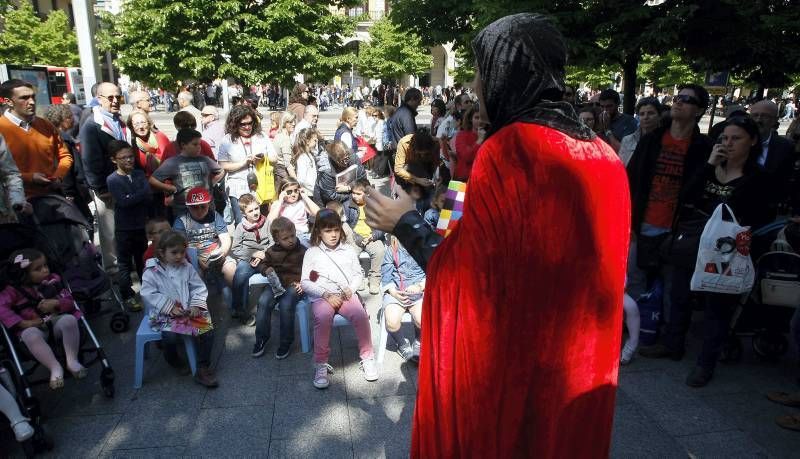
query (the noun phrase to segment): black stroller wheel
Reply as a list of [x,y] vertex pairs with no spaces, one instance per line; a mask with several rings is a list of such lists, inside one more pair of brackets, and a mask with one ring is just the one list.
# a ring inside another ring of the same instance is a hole
[[112,315],[110,322],[110,327],[113,332],[118,334],[123,333],[127,331],[129,327],[129,319],[125,313],[117,312]]
[[753,336],[752,343],[753,350],[759,358],[765,361],[775,361],[787,352],[789,345],[787,338],[783,334],[770,331],[760,331]]
[[741,361],[743,353],[743,349],[741,341],[736,335],[730,335],[726,341],[721,356],[720,361],[724,363],[737,363]]

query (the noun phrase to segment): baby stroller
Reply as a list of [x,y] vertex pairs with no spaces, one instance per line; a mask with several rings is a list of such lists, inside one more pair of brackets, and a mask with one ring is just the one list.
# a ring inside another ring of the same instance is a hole
[[[38,401],[27,393],[23,391],[18,391],[18,386],[15,382],[17,375],[7,360],[2,362],[0,366],[0,385],[14,397],[23,415],[30,420],[29,422],[34,429],[33,436],[21,444],[26,457],[30,458],[41,452],[53,450],[54,445],[52,438],[46,431],[42,421],[41,413]],[[4,455],[9,453],[0,448],[0,454]],[[5,354],[3,350],[3,346],[0,345],[0,355]],[[10,444],[4,441],[5,446]]]
[[[742,356],[741,337],[751,337],[752,349],[758,358],[765,361],[776,361],[789,350],[789,344],[786,334],[795,308],[800,307],[800,254],[796,253],[787,241],[785,233],[791,226],[787,226],[785,221],[779,221],[761,228],[753,232],[751,255],[755,261],[756,275],[754,286],[749,296],[745,298],[733,317],[731,333],[723,353],[723,361],[738,362]],[[795,243],[800,249],[800,241]]]
[[130,318],[122,302],[120,293],[102,267],[102,258],[89,238],[89,224],[77,208],[60,195],[48,195],[30,199],[34,212],[35,246],[47,255],[51,268],[61,274],[77,302],[82,305],[85,312],[92,315],[108,312],[102,310],[102,297],[108,293],[111,301],[119,307],[119,311],[113,312],[110,322],[110,329],[117,334],[129,330]]

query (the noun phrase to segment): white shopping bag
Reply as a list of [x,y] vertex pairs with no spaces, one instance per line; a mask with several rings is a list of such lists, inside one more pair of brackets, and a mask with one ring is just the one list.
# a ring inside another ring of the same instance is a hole
[[[719,204],[706,224],[701,236],[695,270],[691,279],[691,290],[732,294],[739,294],[747,292],[753,287],[755,276],[754,266],[750,254],[750,243],[751,235],[749,227],[743,227],[738,224],[730,207],[725,204]],[[726,210],[731,220],[726,219],[724,215]]]

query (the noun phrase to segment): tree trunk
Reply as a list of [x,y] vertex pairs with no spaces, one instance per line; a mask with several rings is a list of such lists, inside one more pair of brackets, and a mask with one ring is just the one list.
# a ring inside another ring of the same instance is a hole
[[624,81],[623,94],[623,112],[627,114],[634,114],[636,99],[635,91],[637,82],[637,71],[641,56],[641,49],[636,49],[626,54],[623,63],[623,77]]

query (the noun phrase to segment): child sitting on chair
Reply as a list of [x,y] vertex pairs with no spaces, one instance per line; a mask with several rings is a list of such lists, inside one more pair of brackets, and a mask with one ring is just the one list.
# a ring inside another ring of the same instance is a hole
[[238,204],[244,217],[234,230],[232,252],[237,264],[233,279],[232,310],[232,318],[245,317],[244,311],[247,306],[247,300],[249,296],[249,278],[260,271],[255,267],[264,259],[266,250],[272,243],[270,229],[266,217],[261,214],[261,208],[254,195],[248,193],[240,196],[238,200]]
[[315,373],[312,385],[319,389],[327,388],[329,384],[328,374],[334,370],[328,363],[330,334],[335,314],[345,317],[354,328],[357,336],[362,370],[367,381],[374,381],[379,378],[375,363],[368,316],[359,298],[355,293],[363,279],[360,265],[355,251],[344,242],[341,217],[332,211],[325,208],[317,214],[312,232],[311,246],[306,253],[303,262],[301,286],[312,301],[312,311],[314,319],[314,353]]
[[218,214],[211,206],[212,199],[209,191],[201,187],[196,187],[187,192],[186,201],[188,213],[177,218],[174,223],[174,230],[185,234],[189,242],[189,246],[197,249],[198,263],[202,273],[222,273],[228,286],[232,285],[236,264],[235,260],[229,255],[231,249],[232,241],[222,215]]
[[17,335],[37,361],[50,371],[49,385],[52,390],[62,388],[64,384],[64,374],[63,369],[46,340],[48,329],[55,333],[55,338],[62,341],[65,353],[67,370],[77,379],[85,377],[87,372],[78,359],[80,333],[77,323],[82,314],[76,307],[70,292],[63,286],[60,276],[50,272],[45,255],[34,249],[22,249],[11,254],[2,277],[8,282],[8,286],[0,292],[0,322]]
[[[369,292],[373,295],[380,293],[381,264],[384,257],[385,245],[385,235],[382,231],[374,230],[366,224],[365,195],[371,184],[367,179],[358,180],[353,186],[351,193],[351,199],[344,204],[344,211],[346,215],[348,225],[353,229],[355,243],[358,247],[357,254],[361,255],[362,251],[368,253],[370,260],[370,266],[367,278],[369,282]],[[362,283],[362,291],[364,287]]]
[[[385,326],[389,335],[393,338],[397,346],[397,352],[406,361],[418,362],[419,352],[419,332],[421,321],[423,295],[426,279],[425,273],[422,269],[400,243],[396,237],[391,236],[389,246],[385,252],[381,267],[383,299],[383,313],[385,317]],[[415,339],[413,344],[401,334],[402,317],[406,312],[410,312],[415,328]]]
[[295,309],[303,294],[303,290],[300,284],[301,274],[306,247],[301,244],[296,234],[294,224],[288,219],[284,217],[279,217],[270,224],[271,234],[276,243],[267,249],[265,255],[256,268],[260,272],[266,277],[272,273],[277,275],[285,291],[278,299],[271,287],[267,286],[259,297],[256,318],[256,341],[252,353],[252,357],[259,357],[264,354],[266,344],[270,337],[271,325],[271,314],[277,300],[280,317],[280,343],[275,356],[279,360],[288,357],[294,338],[294,323]]
[[195,381],[203,386],[212,388],[218,386],[214,370],[210,367],[210,363],[214,334],[207,305],[207,288],[195,269],[186,259],[187,239],[183,234],[171,230],[160,237],[157,249],[157,257],[148,259],[142,281],[141,295],[147,309],[152,329],[161,332],[165,359],[172,366],[177,368],[186,367],[180,360],[176,349],[181,335],[192,335],[198,355],[198,366]]

